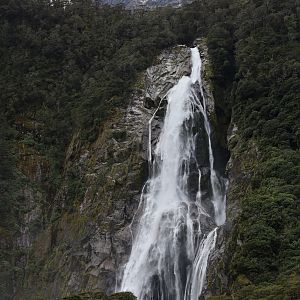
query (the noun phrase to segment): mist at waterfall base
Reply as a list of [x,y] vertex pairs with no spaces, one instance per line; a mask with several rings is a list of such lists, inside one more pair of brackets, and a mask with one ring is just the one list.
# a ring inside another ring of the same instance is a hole
[[[179,81],[167,94],[168,103],[162,130],[154,151],[151,147],[151,122],[154,117],[149,121],[149,153],[150,175],[143,189],[139,207],[134,221],[137,225],[133,233],[133,242],[131,254],[124,270],[122,282],[120,287],[120,291],[131,291],[140,300],[152,299],[156,300],[197,300],[204,290],[209,256],[215,247],[217,236],[217,227],[225,223],[225,204],[226,180],[218,174],[214,167],[214,156],[211,139],[211,127],[207,116],[206,99],[201,77],[202,61],[197,47],[191,49],[191,57],[192,71],[190,76],[183,76]],[[207,155],[206,163],[198,157]]]

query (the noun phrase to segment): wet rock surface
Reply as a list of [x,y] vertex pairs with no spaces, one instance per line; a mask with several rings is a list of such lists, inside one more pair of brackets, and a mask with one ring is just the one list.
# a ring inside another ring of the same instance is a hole
[[249,149],[247,153],[241,156],[241,150],[242,146],[240,141],[238,129],[233,120],[229,126],[227,135],[228,145],[231,154],[226,167],[226,171],[228,175],[228,181],[226,213],[226,222],[218,231],[218,236],[215,250],[210,257],[210,263],[207,272],[207,278],[206,287],[204,295],[205,299],[209,299],[209,296],[219,295],[223,295],[225,299],[231,299],[232,292],[229,288],[232,284],[232,280],[229,267],[235,251],[236,246],[240,243],[237,233],[238,219],[240,215],[241,211],[240,199],[242,199],[245,192],[250,186],[250,181],[251,175],[245,166],[252,164],[258,160],[259,154],[256,146],[254,143]]
[[[52,212],[64,210],[69,197],[70,183],[67,177],[74,173],[81,182],[81,193],[76,196],[76,204],[72,211],[66,212],[53,221],[51,225],[46,225],[38,231],[32,231],[32,225],[36,219],[40,219],[42,212],[40,205],[47,196],[29,188],[24,192],[29,204],[23,234],[18,240],[27,256],[22,265],[25,269],[22,288],[18,288],[17,299],[30,299],[35,296],[44,299],[57,299],[86,291],[100,290],[111,294],[120,282],[122,267],[126,262],[130,253],[132,237],[130,225],[138,207],[142,188],[148,176],[148,148],[154,149],[161,131],[167,103],[166,94],[182,77],[191,73],[189,48],[185,46],[178,46],[162,52],[153,65],[141,74],[133,91],[127,108],[117,108],[111,116],[101,123],[98,135],[94,142],[87,144],[82,138],[82,132],[75,132],[66,152],[64,167],[64,176],[59,192],[52,196],[55,207]],[[196,155],[191,172],[190,188],[192,197],[196,197],[198,185],[198,167],[201,167],[203,191],[208,184],[209,172],[208,154],[197,150],[207,148],[207,138],[202,129],[204,120],[198,119],[193,130],[198,133],[196,139]],[[210,69],[205,40],[197,40],[203,62],[203,76],[204,92],[208,100],[207,107],[214,134],[217,123],[209,73]],[[36,158],[30,161],[24,156],[23,165],[25,170],[29,170],[34,181],[41,181],[47,174],[47,163],[36,153]],[[209,285],[219,268],[213,267],[208,272],[208,295],[210,290],[220,290],[219,286],[225,286],[227,279],[221,275],[220,284]],[[223,254],[224,242],[222,238],[217,241],[219,250],[211,259],[218,261]],[[222,161],[222,149],[215,134],[212,140],[220,154],[216,158]],[[202,227],[206,233],[213,225],[209,218],[203,218]],[[149,144],[149,122],[151,118],[151,139]],[[213,210],[208,201],[206,207],[208,213]],[[203,196],[204,205],[209,192]],[[220,172],[226,168],[222,165]]]
[[[131,239],[130,224],[139,204],[141,190],[148,175],[148,171],[149,121],[156,112],[151,124],[151,144],[153,149],[157,141],[161,128],[166,105],[165,94],[181,77],[190,73],[190,49],[184,46],[178,46],[163,52],[156,60],[154,65],[141,75],[133,91],[127,108],[119,108],[101,124],[97,139],[89,144],[83,142],[80,131],[74,134],[66,152],[64,167],[65,177],[57,194],[53,196],[56,209],[61,211],[67,205],[69,186],[68,176],[75,173],[82,183],[82,194],[76,196],[76,205],[73,210],[65,213],[54,222],[32,236],[30,230],[31,224],[40,212],[35,204],[37,197],[31,190],[26,191],[28,200],[33,205],[31,210],[29,206],[28,221],[23,235],[19,240],[28,256],[25,265],[33,265],[32,269],[27,268],[22,288],[18,288],[17,299],[30,299],[35,296],[45,299],[56,299],[84,291],[101,290],[107,293],[113,293],[120,277],[120,273],[131,251]],[[40,159],[33,163],[31,169],[38,170]],[[37,171],[32,176],[39,178],[45,174],[42,168],[39,175]],[[29,163],[24,159],[24,166]]]

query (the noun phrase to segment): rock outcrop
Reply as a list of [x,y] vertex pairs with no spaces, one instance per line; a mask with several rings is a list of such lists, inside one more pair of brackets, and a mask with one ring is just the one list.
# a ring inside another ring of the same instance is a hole
[[[16,299],[40,298],[45,299],[56,299],[88,291],[100,290],[106,293],[112,293],[119,284],[122,268],[130,255],[132,237],[130,227],[133,217],[137,210],[143,185],[148,176],[148,145],[153,149],[158,140],[166,107],[166,94],[179,80],[182,76],[191,74],[190,51],[187,46],[178,46],[162,52],[153,65],[140,75],[131,95],[126,108],[115,108],[114,112],[102,123],[95,141],[89,143],[83,142],[82,131],[75,132],[66,151],[63,176],[58,192],[52,195],[46,195],[29,186],[24,193],[28,203],[28,211],[25,216],[23,233],[18,242],[24,253],[20,267],[24,269],[23,277],[19,280],[23,286],[17,285]],[[219,140],[218,129],[218,121],[215,110],[208,55],[204,39],[196,40],[203,62],[203,84],[207,102],[208,115],[212,124],[212,142],[217,153],[215,154],[218,171],[224,173],[228,152]],[[32,182],[40,183],[48,176],[49,164],[37,153],[25,154],[31,151],[22,145],[23,156],[20,163],[25,175],[30,177]],[[208,273],[207,295],[215,291],[222,291],[222,287],[227,285],[226,276],[220,276],[218,284],[214,278],[217,271],[220,275],[220,264],[215,263]],[[218,244],[219,252],[214,254],[213,260],[219,262],[225,250],[223,238],[226,234],[226,226],[220,230]],[[33,225],[36,220],[41,220],[46,211],[51,217],[51,222],[33,231]],[[203,169],[203,175],[208,162],[208,153],[196,158]],[[45,210],[43,206],[47,197],[52,197],[53,206]],[[196,142],[200,145],[208,142],[200,131]],[[149,142],[149,122],[151,118],[151,139]],[[72,209],[66,209],[69,205],[72,198]],[[30,128],[32,134],[38,129]],[[195,178],[199,175],[196,169]],[[199,126],[194,130],[201,130]]]
[[[84,291],[101,290],[108,293],[114,292],[122,267],[127,260],[131,247],[130,223],[138,206],[140,194],[148,171],[148,124],[151,117],[156,113],[152,122],[152,144],[155,144],[160,131],[165,104],[164,99],[166,93],[182,76],[190,74],[190,52],[187,46],[177,46],[162,53],[157,59],[154,65],[141,74],[132,94],[127,108],[117,108],[101,125],[97,139],[89,144],[83,143],[80,132],[75,132],[66,152],[64,167],[64,177],[59,190],[53,197],[53,208],[51,212],[55,220],[32,236],[30,229],[35,217],[39,212],[39,205],[33,205],[34,209],[29,209],[25,231],[21,238],[23,251],[27,253],[25,265],[26,271],[23,280],[23,288],[18,287],[17,299],[26,299],[39,296],[44,299],[55,299]],[[68,204],[73,183],[75,190],[73,210],[63,210]],[[31,169],[41,170],[41,159],[31,160]],[[29,202],[37,201],[37,196],[28,190],[27,196]],[[30,156],[24,156],[23,164],[26,171],[27,160]],[[38,180],[36,171],[33,180]],[[39,172],[41,177],[46,172]],[[76,182],[69,180],[76,177]]]

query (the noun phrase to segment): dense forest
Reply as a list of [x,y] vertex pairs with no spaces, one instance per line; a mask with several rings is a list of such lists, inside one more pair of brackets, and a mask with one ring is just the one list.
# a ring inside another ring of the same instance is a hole
[[[19,164],[20,145],[30,146],[31,151],[38,152],[49,168],[48,176],[42,179],[39,189],[47,195],[42,205],[44,218],[36,225],[39,229],[57,221],[63,211],[71,211],[82,194],[82,183],[75,173],[67,175],[70,184],[66,203],[62,206],[54,202],[55,195],[61,184],[66,149],[75,130],[80,130],[82,140],[89,144],[95,139],[101,124],[116,108],[128,105],[129,94],[140,72],[150,66],[161,50],[179,44],[191,45],[197,37],[206,37],[210,57],[212,61],[212,77],[218,109],[223,114],[227,124],[233,119],[238,128],[238,134],[228,145],[230,151],[239,157],[247,156],[254,147],[260,158],[243,167],[251,174],[246,191],[241,192],[240,201],[241,212],[232,239],[228,271],[230,282],[226,296],[213,299],[270,299],[300,299],[300,293],[300,184],[299,148],[300,140],[300,64],[299,60],[300,54],[300,1],[256,0],[200,0],[178,9],[169,7],[146,10],[130,11],[121,6],[111,7],[88,1],[65,1],[3,0],[0,4],[0,191],[1,198],[0,215],[0,293],[3,299],[11,299],[14,281],[21,281],[23,275],[16,261],[24,255],[12,241],[21,231],[20,219],[26,211],[23,189],[29,180]],[[21,125],[27,121],[27,133]]]

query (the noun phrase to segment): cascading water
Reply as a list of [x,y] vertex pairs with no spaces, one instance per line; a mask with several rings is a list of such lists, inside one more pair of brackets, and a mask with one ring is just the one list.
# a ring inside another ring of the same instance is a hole
[[[151,168],[150,177],[144,186],[140,204],[137,215],[138,223],[134,236],[131,254],[128,262],[125,267],[120,290],[133,292],[139,300],[153,299],[162,300],[197,300],[201,293],[205,283],[208,258],[216,243],[217,235],[217,227],[225,223],[225,179],[219,176],[214,167],[214,157],[211,140],[211,130],[206,110],[206,101],[201,78],[201,70],[202,64],[198,48],[191,48],[191,55],[192,71],[190,76],[183,76],[179,81],[167,94],[168,103],[163,128],[153,154],[149,142],[149,161]],[[196,152],[196,146],[197,126],[200,120],[208,142],[201,146],[208,152],[209,183],[206,192],[201,188],[201,184],[205,169],[197,163]],[[189,185],[192,165],[196,165],[199,186],[196,195],[190,192]],[[151,124],[152,118],[149,125],[149,135],[151,135]],[[206,205],[203,204],[204,193]]]

